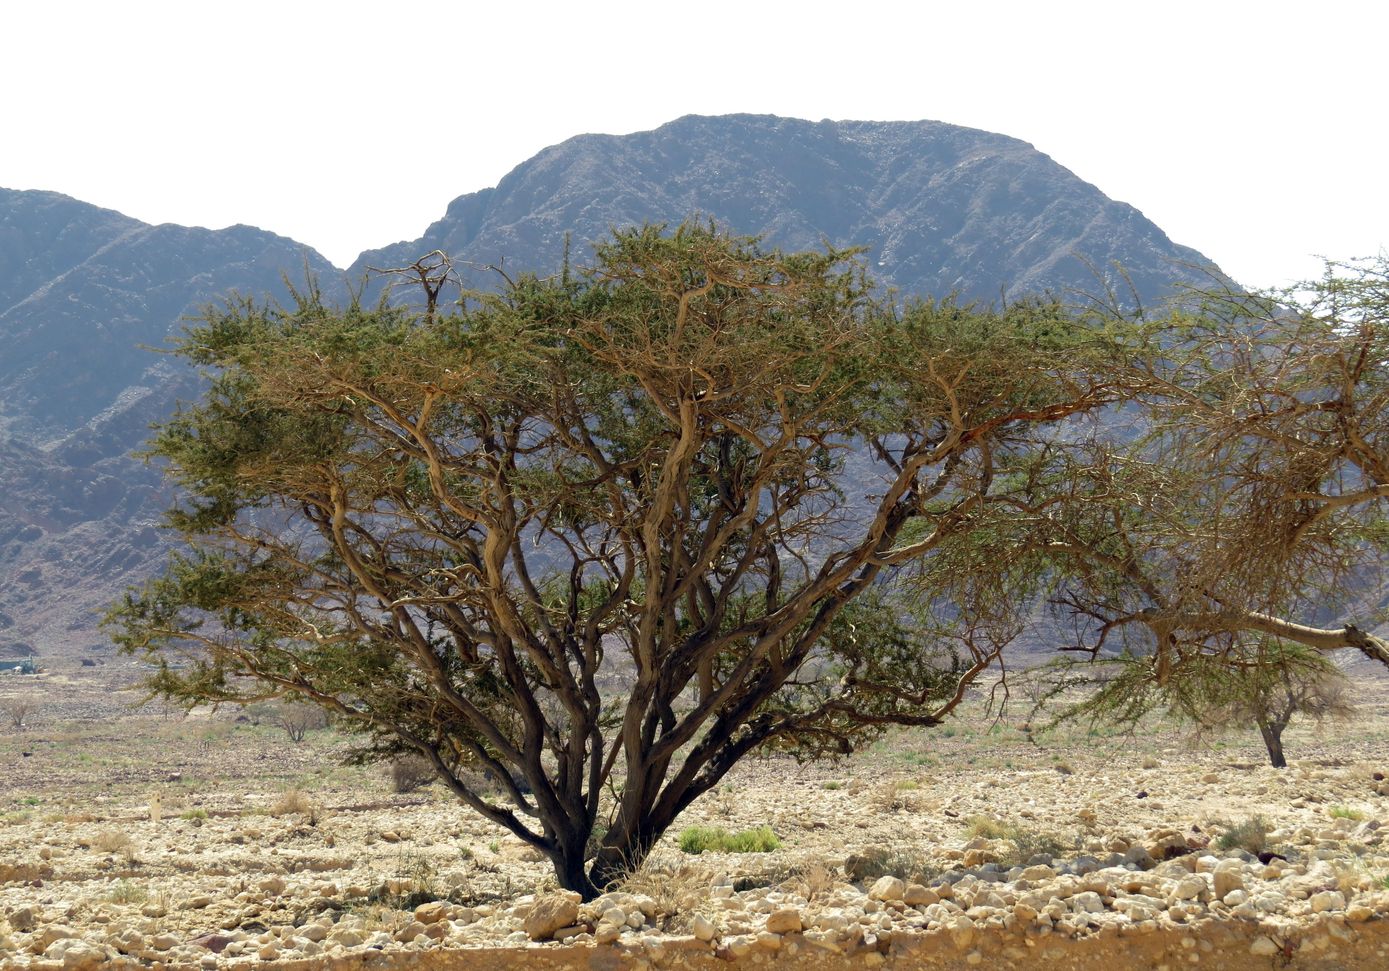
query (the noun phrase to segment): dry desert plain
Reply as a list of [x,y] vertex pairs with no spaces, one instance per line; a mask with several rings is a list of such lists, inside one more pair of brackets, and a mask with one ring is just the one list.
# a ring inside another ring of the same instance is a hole
[[[33,706],[22,729],[0,722],[0,967],[7,969],[186,968],[472,968],[527,969],[782,968],[1389,969],[1389,754],[1389,687],[1371,668],[1353,670],[1361,718],[1324,729],[1294,726],[1287,738],[1291,768],[1274,771],[1253,731],[1196,740],[1180,725],[1159,719],[1118,737],[1080,725],[1046,733],[1025,730],[1025,701],[989,718],[978,702],[945,727],[895,733],[845,762],[802,765],[780,758],[752,758],[694,806],[625,885],[589,904],[557,891],[549,867],[519,841],[471,814],[437,785],[399,794],[382,768],[341,765],[350,740],[325,727],[293,743],[268,710],[168,712],[156,705],[135,710],[137,666],[120,658],[95,668],[59,661],[39,676],[0,675],[0,713],[22,699]],[[772,852],[684,852],[680,833],[695,825],[733,833],[767,826],[780,844]]]

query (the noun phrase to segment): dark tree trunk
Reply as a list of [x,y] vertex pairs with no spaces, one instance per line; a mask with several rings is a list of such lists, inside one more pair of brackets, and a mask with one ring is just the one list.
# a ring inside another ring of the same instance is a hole
[[550,855],[558,883],[562,888],[579,893],[585,902],[592,900],[602,893],[605,887],[592,881],[586,869],[585,850],[587,839],[573,841],[569,846],[562,846]]
[[1258,726],[1268,752],[1272,766],[1276,768],[1284,768],[1288,766],[1284,755],[1281,738],[1285,723],[1264,721],[1260,720]]

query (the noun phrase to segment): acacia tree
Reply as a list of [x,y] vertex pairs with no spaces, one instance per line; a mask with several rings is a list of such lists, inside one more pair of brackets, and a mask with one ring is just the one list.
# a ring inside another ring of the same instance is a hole
[[1283,734],[1295,716],[1309,718],[1319,724],[1331,720],[1347,719],[1354,715],[1355,707],[1349,698],[1349,680],[1323,654],[1304,647],[1266,640],[1243,654],[1232,678],[1228,673],[1216,682],[1220,689],[1206,710],[1192,713],[1204,725],[1216,729],[1245,728],[1252,725],[1258,729],[1273,768],[1286,768],[1287,762],[1283,747]]
[[[1000,574],[973,560],[968,537],[986,529],[993,499],[1032,487],[1018,471],[1055,425],[1115,401],[1116,342],[1048,304],[1021,304],[995,314],[924,302],[897,313],[872,301],[858,269],[839,252],[784,255],[689,225],[671,234],[652,228],[615,234],[584,278],[522,279],[456,309],[328,308],[312,288],[287,310],[238,301],[189,331],[178,352],[210,372],[208,393],[159,429],[151,447],[187,495],[168,518],[188,543],[161,575],[114,609],[110,620],[123,647],[164,659],[153,690],[189,705],[283,695],[320,705],[368,736],[367,758],[419,752],[464,803],[548,855],[561,884],[590,897],[639,862],[679,813],[750,752],[775,748],[803,757],[845,752],[889,725],[935,725],[1011,637]],[[912,563],[939,581],[920,627],[893,592]],[[483,768],[501,792],[479,788]]]
[[[1252,295],[1222,291],[1151,327],[1149,352],[1134,359],[1144,407],[1130,436],[1074,443],[1048,451],[1046,475],[1069,484],[1065,505],[1019,506],[1009,534],[1028,570],[1051,576],[1051,603],[1074,624],[1071,647],[1122,669],[1080,710],[1132,720],[1161,704],[1201,721],[1212,709],[1210,698],[1230,686],[1304,680],[1316,669],[1307,653],[1352,650],[1389,665],[1389,641],[1373,632],[1388,594],[1381,569],[1389,540],[1389,265],[1382,261],[1329,267],[1327,277],[1280,293]],[[1272,652],[1254,647],[1271,639],[1304,649]],[[1092,678],[1092,672],[1071,670],[1056,686]]]

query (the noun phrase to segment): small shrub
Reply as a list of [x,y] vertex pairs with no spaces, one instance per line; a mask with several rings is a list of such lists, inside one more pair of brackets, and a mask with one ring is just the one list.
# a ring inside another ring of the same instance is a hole
[[1065,853],[1072,847],[1064,838],[1056,834],[1027,828],[1014,823],[1009,823],[983,816],[971,816],[967,821],[967,831],[971,837],[981,837],[986,839],[1011,842],[1013,850],[1000,853],[999,864],[1007,866],[1024,864],[1033,857],[1040,855],[1055,857]]
[[822,783],[821,788],[828,791],[836,791],[844,788],[844,783],[841,781],[833,780]]
[[109,854],[119,854],[132,859],[134,855],[132,838],[126,832],[116,829],[105,829],[98,832],[91,840],[90,847],[97,852]]
[[1340,805],[1336,805],[1329,808],[1328,813],[1331,818],[1359,821],[1365,818],[1365,812],[1349,807]]
[[28,698],[11,698],[0,702],[0,710],[9,721],[12,728],[18,731],[23,731],[32,717],[38,710],[39,706],[36,701]]
[[684,930],[693,916],[709,898],[709,889],[713,874],[709,869],[673,860],[654,859],[649,856],[641,866],[623,876],[618,883],[618,889],[626,893],[648,897],[655,902],[653,920],[657,926],[668,931]]
[[734,853],[772,852],[780,848],[781,843],[768,826],[764,825],[756,828],[732,833],[721,827],[689,827],[681,832],[678,841],[679,849],[688,854],[697,855],[707,851]]
[[307,704],[289,704],[281,708],[278,715],[278,722],[292,742],[298,743],[303,741],[308,731],[324,727],[326,723],[326,717],[322,709]]
[[1010,838],[1017,827],[989,817],[981,816],[971,816],[966,821],[968,835],[973,838],[984,838],[994,840]]
[[1269,831],[1268,823],[1262,816],[1256,815],[1230,827],[1216,841],[1217,848],[1226,851],[1239,848],[1253,854],[1264,852],[1267,848],[1267,839]]
[[270,808],[269,813],[274,816],[283,816],[295,814],[311,815],[315,814],[315,808],[311,799],[308,794],[296,788],[285,791]]
[[395,792],[401,794],[409,793],[425,787],[434,782],[437,777],[437,770],[429,760],[419,755],[404,755],[392,761],[388,768],[389,777]]
[[792,890],[809,902],[832,891],[835,884],[835,873],[822,863],[813,863],[795,872],[789,883]]
[[195,808],[180,813],[179,818],[183,820],[191,821],[198,820],[205,820],[209,817],[206,810],[199,808]]
[[882,847],[873,847],[861,853],[851,854],[846,858],[844,865],[845,876],[849,881],[859,883],[870,883],[885,875],[891,875],[910,882],[927,883],[938,874],[938,870],[922,861],[915,853],[907,849],[890,850]]
[[148,899],[149,895],[147,889],[122,878],[114,884],[106,896],[106,900],[112,903],[125,905],[143,903]]

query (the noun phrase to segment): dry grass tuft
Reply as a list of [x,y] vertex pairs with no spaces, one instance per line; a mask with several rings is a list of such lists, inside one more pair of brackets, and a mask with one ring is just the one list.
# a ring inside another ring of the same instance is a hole
[[710,909],[710,889],[714,874],[709,868],[652,854],[640,867],[627,873],[618,883],[618,889],[628,893],[647,896],[655,901],[655,914],[652,919],[655,925],[669,931],[685,930],[695,914]]
[[270,808],[270,815],[279,817],[288,815],[299,814],[307,816],[316,816],[316,808],[310,796],[302,790],[294,788],[285,791]]
[[133,841],[129,834],[119,829],[109,828],[97,832],[90,842],[90,847],[97,852],[114,855],[118,854],[129,860],[133,860],[135,855]]

